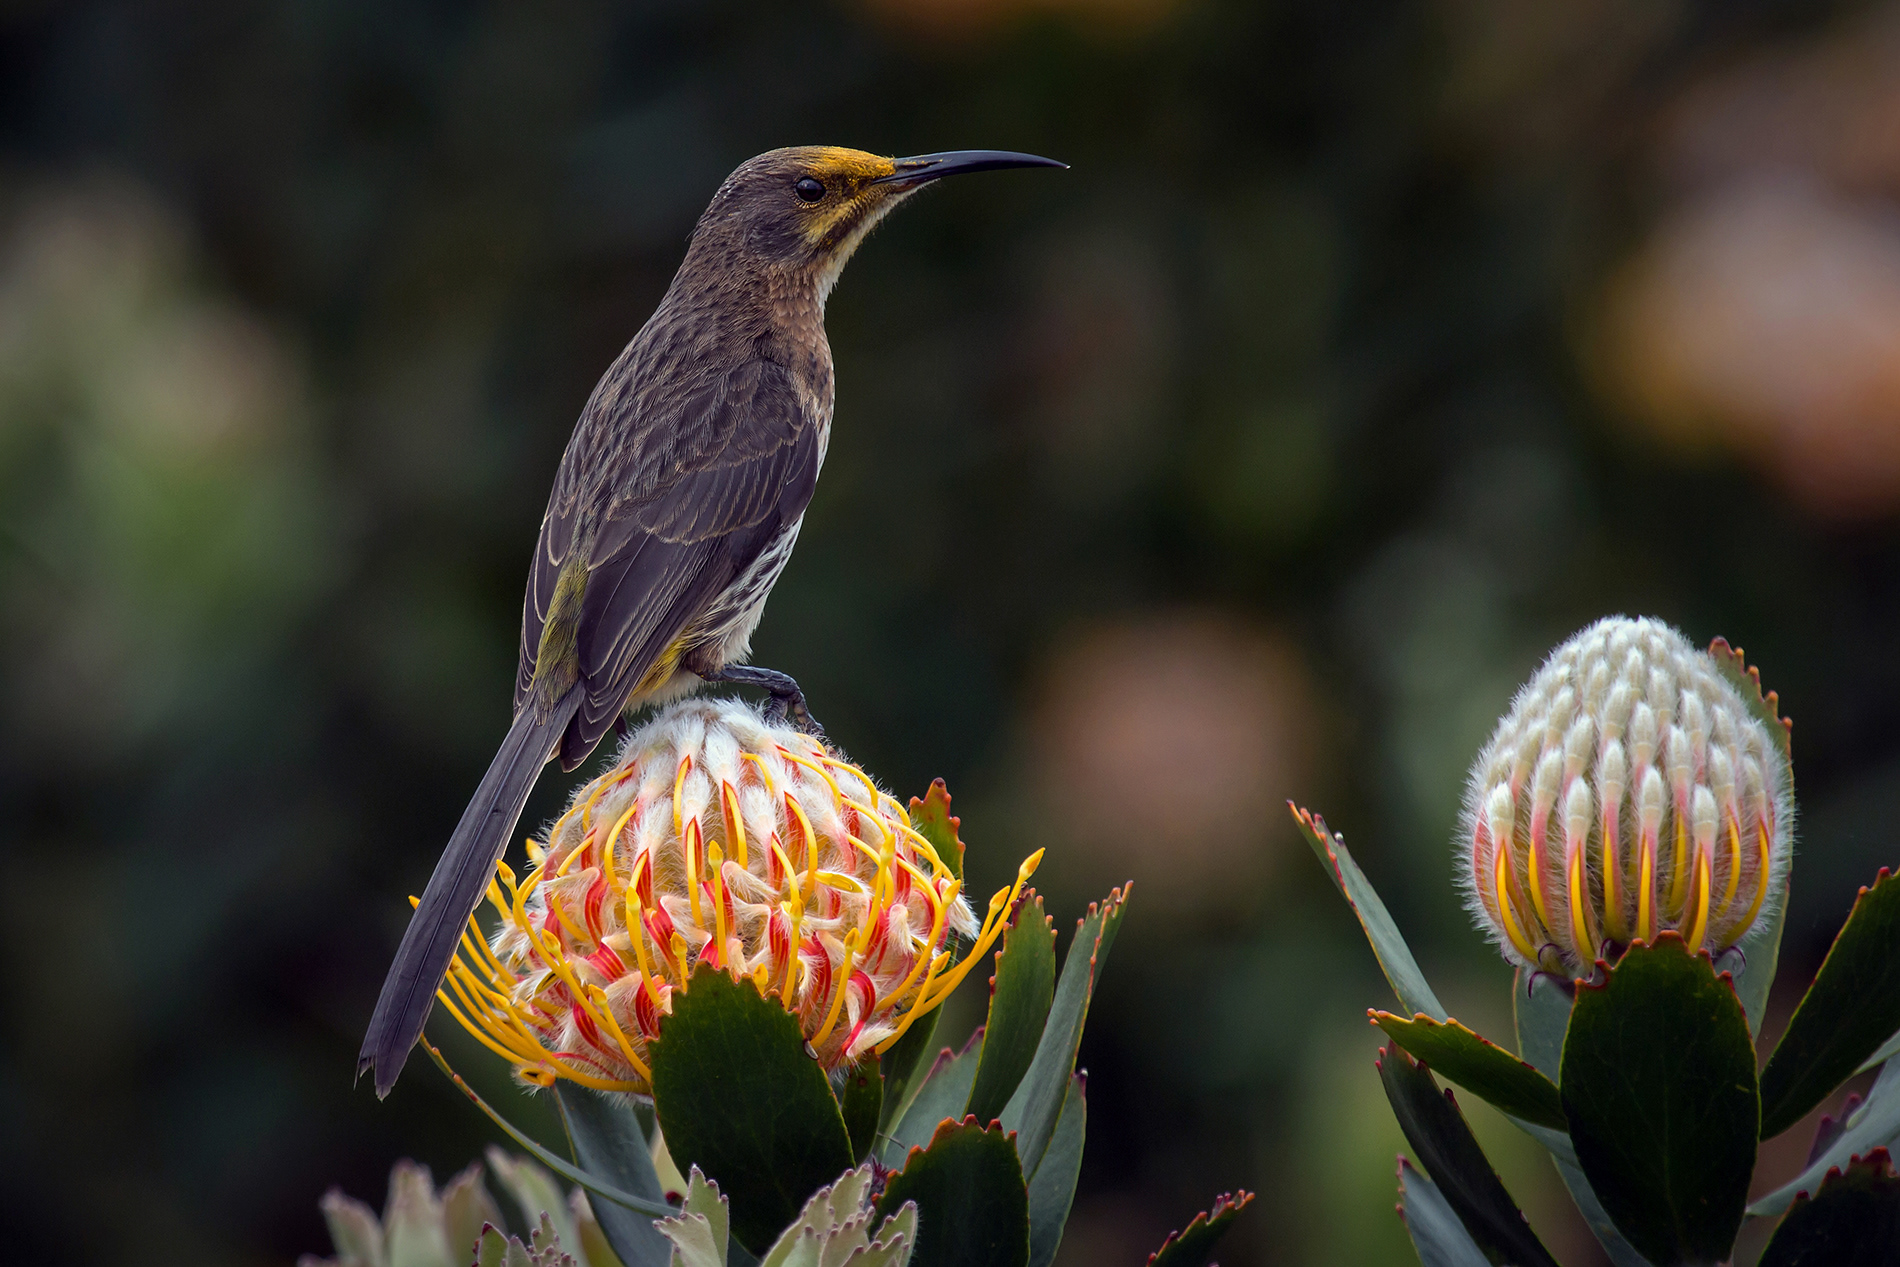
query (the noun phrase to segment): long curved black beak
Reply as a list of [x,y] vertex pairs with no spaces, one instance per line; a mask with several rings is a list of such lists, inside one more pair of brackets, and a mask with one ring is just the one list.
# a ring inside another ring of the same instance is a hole
[[894,159],[895,171],[890,175],[879,178],[872,183],[915,186],[953,175],[1016,167],[1046,167],[1066,169],[1068,165],[1055,160],[1020,152],[984,150],[965,150],[930,154]]

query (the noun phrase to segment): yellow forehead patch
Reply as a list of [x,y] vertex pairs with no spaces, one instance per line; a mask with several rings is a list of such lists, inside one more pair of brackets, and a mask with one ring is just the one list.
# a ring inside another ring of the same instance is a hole
[[893,159],[843,147],[818,146],[810,148],[808,162],[812,165],[815,175],[840,177],[852,183],[870,181],[893,174],[895,168]]

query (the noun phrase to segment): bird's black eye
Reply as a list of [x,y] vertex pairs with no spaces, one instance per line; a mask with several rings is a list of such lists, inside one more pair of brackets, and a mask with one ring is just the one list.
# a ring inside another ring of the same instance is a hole
[[805,177],[797,181],[794,185],[794,190],[799,198],[804,201],[810,203],[820,200],[825,194],[825,186],[819,181],[811,177]]

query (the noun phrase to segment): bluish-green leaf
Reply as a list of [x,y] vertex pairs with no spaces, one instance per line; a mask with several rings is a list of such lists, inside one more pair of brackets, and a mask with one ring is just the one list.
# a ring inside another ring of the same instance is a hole
[[1073,938],[1035,1056],[1000,1117],[1005,1129],[1016,1134],[1016,1143],[1025,1171],[1033,1173],[1053,1132],[1068,1088],[1093,991],[1126,909],[1125,891],[1117,888],[1101,904],[1092,904]]
[[1883,867],[1871,887],[1862,888],[1852,910],[1761,1075],[1763,1140],[1795,1125],[1846,1080],[1900,1025],[1900,883]]
[[930,1067],[930,1060],[937,1050],[935,1038],[942,1011],[939,1007],[912,1024],[881,1058],[884,1085],[878,1129],[880,1136],[888,1136],[909,1107]]
[[1016,1150],[999,1126],[986,1131],[972,1118],[961,1124],[943,1122],[925,1148],[911,1152],[902,1171],[889,1179],[877,1206],[880,1218],[894,1214],[906,1200],[918,1206],[918,1240],[911,1267],[1022,1267],[1028,1260],[1029,1230],[1026,1186]]
[[1561,1093],[1578,1162],[1602,1205],[1634,1249],[1660,1266],[1725,1260],[1742,1219],[1755,1157],[1759,1110],[1754,1055],[1742,1007],[1728,981],[1716,977],[1706,954],[1691,955],[1678,934],[1665,931],[1653,946],[1634,943],[1602,985],[1580,984],[1563,1055]]
[[697,1166],[715,1181],[730,1202],[733,1239],[756,1254],[763,1251],[803,1207],[810,1195],[853,1165],[850,1136],[824,1073],[810,1055],[796,1020],[775,1001],[762,996],[750,978],[736,982],[721,969],[701,965],[692,975],[688,990],[675,993],[657,1039],[650,1046],[655,1107],[670,1153],[681,1168]]
[[1520,1057],[1556,1084],[1559,1078],[1563,1040],[1569,1021],[1573,999],[1563,985],[1546,974],[1530,973],[1521,966],[1515,971],[1513,989],[1514,1021]]
[[1506,1052],[1453,1019],[1442,1023],[1422,1015],[1411,1021],[1376,1009],[1371,1014],[1376,1024],[1416,1058],[1426,1062],[1437,1074],[1471,1091],[1509,1115],[1560,1131],[1567,1127],[1557,1086],[1531,1065]]
[[854,1164],[861,1164],[875,1144],[877,1127],[881,1115],[883,1092],[883,1074],[876,1058],[868,1058],[843,1071],[843,1084],[839,1091],[839,1106],[849,1136]]
[[1169,1234],[1159,1249],[1148,1257],[1148,1267],[1205,1267],[1217,1243],[1226,1233],[1233,1219],[1253,1201],[1253,1193],[1242,1190],[1235,1193],[1218,1195],[1208,1210],[1197,1214],[1184,1229]]
[[581,1169],[549,1150],[508,1121],[482,1099],[447,1063],[438,1049],[423,1039],[419,1044],[459,1089],[508,1136],[548,1168],[594,1195],[652,1217],[669,1217],[675,1212],[665,1204],[632,1194]]
[[1421,1013],[1441,1022],[1449,1016],[1426,982],[1421,970],[1383,903],[1346,848],[1342,837],[1328,830],[1323,819],[1288,802],[1288,806],[1308,842],[1357,917],[1382,970],[1406,1013],[1416,1015]]
[[1073,1199],[1086,1139],[1086,1114],[1085,1075],[1072,1075],[1070,1089],[1049,1145],[1028,1184],[1028,1202],[1030,1226],[1030,1267],[1048,1267],[1056,1255]]
[[1887,1150],[1877,1149],[1872,1155],[1849,1164],[1844,1170],[1830,1170],[1816,1195],[1796,1201],[1759,1260],[1759,1267],[1893,1267],[1900,1262],[1900,1179],[1891,1175]]
[[1470,1131],[1449,1089],[1441,1091],[1428,1070],[1395,1045],[1381,1049],[1378,1065],[1382,1084],[1394,1113],[1415,1156],[1472,1237],[1493,1261],[1514,1263],[1519,1267],[1557,1267],[1510,1197]]
[[1025,890],[1002,939],[1003,947],[996,955],[985,1037],[966,1112],[985,1124],[1000,1115],[1030,1066],[1050,1012],[1055,986],[1055,933],[1052,921],[1044,914],[1041,899],[1033,890]]
[[[1563,1041],[1572,1008],[1572,997],[1563,984],[1545,974],[1532,974],[1520,967],[1514,977],[1514,1017],[1520,1055],[1554,1082],[1559,1078]],[[1567,1131],[1547,1129],[1519,1119],[1512,1120],[1551,1152],[1553,1163],[1583,1218],[1615,1267],[1649,1267],[1649,1263],[1628,1244],[1603,1208],[1578,1165]]]
[[1423,1267],[1493,1267],[1435,1185],[1401,1156],[1399,1160],[1399,1212]]
[[[576,1165],[632,1193],[664,1204],[664,1197],[642,1125],[631,1106],[563,1079],[555,1084],[556,1097]],[[625,1267],[666,1267],[670,1257],[670,1245],[653,1227],[652,1219],[609,1203],[595,1203],[594,1212],[602,1232]]]
[[1846,1167],[1854,1156],[1865,1156],[1880,1147],[1892,1147],[1900,1138],[1900,1058],[1889,1058],[1864,1102],[1848,1116],[1839,1134],[1795,1179],[1761,1198],[1747,1209],[1752,1217],[1773,1217],[1788,1209],[1800,1193],[1817,1193],[1829,1169]]
[[880,1161],[889,1169],[901,1168],[910,1149],[927,1144],[943,1121],[960,1121],[958,1115],[967,1099],[980,1056],[984,1033],[980,1028],[971,1035],[961,1051],[953,1053],[947,1048],[942,1050],[926,1075],[908,1110],[878,1150]]

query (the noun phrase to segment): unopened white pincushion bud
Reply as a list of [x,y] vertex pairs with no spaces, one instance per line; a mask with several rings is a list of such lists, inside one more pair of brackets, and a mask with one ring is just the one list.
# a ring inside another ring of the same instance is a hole
[[1582,976],[1599,957],[1637,938],[1651,942],[1662,929],[1677,929],[1692,948],[1718,952],[1741,941],[1779,898],[1791,851],[1791,774],[1783,738],[1750,707],[1714,658],[1659,621],[1618,617],[1600,621],[1560,646],[1520,692],[1471,770],[1458,850],[1461,879],[1474,915],[1508,959],[1532,969]]

